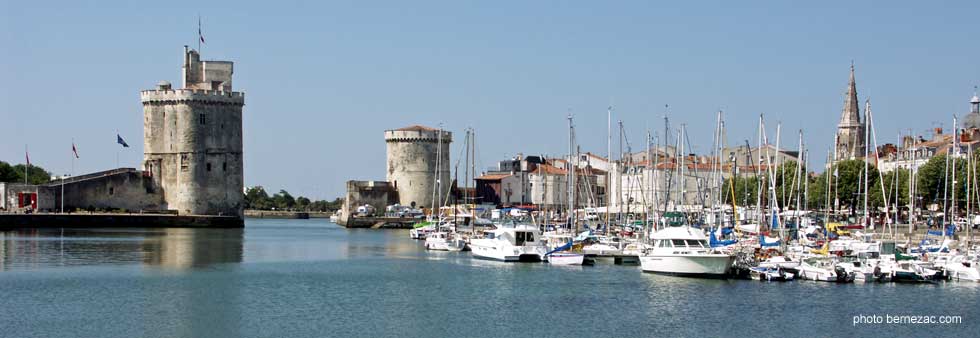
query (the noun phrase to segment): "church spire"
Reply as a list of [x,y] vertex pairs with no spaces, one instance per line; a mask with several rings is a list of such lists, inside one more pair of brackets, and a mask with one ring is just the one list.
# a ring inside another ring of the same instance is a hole
[[847,93],[845,95],[845,99],[840,122],[840,126],[858,126],[861,124],[861,120],[859,104],[856,86],[854,62],[852,60],[850,70],[850,75]]
[[843,108],[837,130],[836,144],[837,152],[837,160],[847,159],[864,158],[866,154],[865,126],[861,119],[859,103],[857,94],[854,65],[852,60],[850,71],[850,75],[848,89],[845,95]]

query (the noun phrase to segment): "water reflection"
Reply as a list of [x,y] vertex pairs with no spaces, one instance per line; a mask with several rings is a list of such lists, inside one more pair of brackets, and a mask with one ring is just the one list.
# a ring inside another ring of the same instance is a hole
[[405,258],[416,259],[426,253],[425,250],[419,250],[421,243],[413,240],[406,240],[409,236],[407,230],[384,230],[380,231],[371,229],[348,229],[346,236],[350,237],[342,242],[343,251],[342,253],[345,258],[379,258],[383,257],[390,258]]
[[163,231],[162,235],[146,238],[141,246],[144,253],[143,264],[179,269],[208,267],[213,264],[232,263],[242,262],[244,229],[204,229],[170,228]]
[[117,229],[25,229],[0,232],[0,271],[72,266],[101,265],[126,265],[139,264],[180,269],[208,267],[213,264],[242,262],[244,229],[184,229],[180,228],[162,229],[121,228]]

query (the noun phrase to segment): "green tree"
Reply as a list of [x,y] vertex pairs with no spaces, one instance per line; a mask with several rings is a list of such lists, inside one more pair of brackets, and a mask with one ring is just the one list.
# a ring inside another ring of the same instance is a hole
[[250,188],[246,191],[245,198],[245,206],[247,209],[266,210],[271,209],[272,205],[272,202],[268,194],[262,186],[256,186]]
[[809,179],[809,175],[804,171],[797,174],[798,164],[796,161],[787,161],[775,170],[776,180],[775,192],[777,196],[780,206],[785,210],[787,206],[783,206],[784,203],[795,209],[796,205],[797,189],[801,197],[804,184],[803,180]]
[[[845,160],[837,163],[831,169],[831,174],[836,173],[832,181],[831,200],[838,199],[841,208],[849,208],[852,210],[857,210],[863,206],[863,200],[864,196],[859,193],[863,190],[864,171],[866,166],[862,160]],[[869,190],[878,182],[878,171],[874,166],[868,165],[868,172]],[[869,206],[872,200],[869,198]]]
[[[878,207],[883,206],[886,198],[890,208],[894,207],[895,203],[896,187],[898,196],[898,204],[905,207],[909,202],[908,195],[909,172],[906,170],[893,170],[893,171],[882,174],[882,180],[876,182],[874,186],[870,188],[869,195],[869,204]],[[884,184],[884,195],[882,195],[882,184]]]
[[0,161],[0,182],[17,182],[19,177],[21,182],[23,181],[22,176],[17,173],[11,165],[6,162]]
[[[23,164],[19,164],[12,166],[5,162],[0,162],[0,181],[16,183],[24,183],[25,165]],[[50,182],[51,174],[43,168],[32,164],[27,171],[28,179],[28,183],[33,184],[42,184]]]
[[299,210],[309,211],[309,207],[312,202],[311,201],[311,200],[305,197],[301,196],[300,196],[295,199],[296,208]]
[[809,208],[817,210],[821,209],[826,210],[828,207],[827,195],[828,189],[828,176],[832,174],[830,170],[826,170],[819,175],[816,175],[809,183],[807,200]]
[[[754,176],[738,176],[734,178],[735,186],[735,203],[739,206],[752,206],[756,205],[757,199],[758,181],[757,177],[753,175]],[[723,199],[726,204],[731,204],[731,185],[732,179],[727,179],[723,185],[724,197]]]
[[[965,197],[966,179],[966,170],[967,168],[965,159],[952,159],[947,164],[947,158],[945,154],[940,154],[933,157],[925,164],[918,169],[917,192],[918,196],[922,198],[923,206],[935,203],[941,206],[944,200],[944,196],[951,196],[953,187],[953,182],[956,182],[956,197],[958,201],[964,201]],[[952,177],[954,165],[956,177]]]
[[277,209],[286,210],[291,209],[295,205],[295,201],[294,197],[284,190],[280,190],[280,192],[272,196],[272,203]]

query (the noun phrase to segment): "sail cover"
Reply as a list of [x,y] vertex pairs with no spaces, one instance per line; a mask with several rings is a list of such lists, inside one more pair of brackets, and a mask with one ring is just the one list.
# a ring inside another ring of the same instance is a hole
[[761,247],[768,247],[779,246],[781,241],[777,238],[769,238],[763,235],[758,235],[760,236],[760,240],[759,242]]
[[710,231],[709,243],[710,247],[714,248],[717,247],[721,247],[731,245],[737,242],[736,241],[735,239],[727,240],[721,241],[723,240],[718,240],[713,231],[711,233]]

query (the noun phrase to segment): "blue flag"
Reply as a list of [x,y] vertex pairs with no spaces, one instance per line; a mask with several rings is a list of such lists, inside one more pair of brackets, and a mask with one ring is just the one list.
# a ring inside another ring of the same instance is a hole
[[117,135],[117,143],[123,146],[124,147],[129,147],[129,146],[118,133]]

